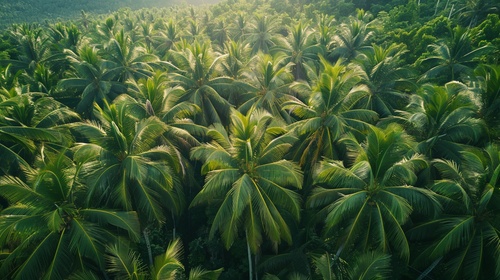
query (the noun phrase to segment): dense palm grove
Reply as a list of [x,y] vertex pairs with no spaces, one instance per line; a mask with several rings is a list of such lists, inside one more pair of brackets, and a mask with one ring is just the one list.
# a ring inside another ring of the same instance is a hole
[[267,1],[233,0],[202,9],[191,7],[133,11],[124,9],[107,16],[86,16],[68,23],[11,25],[3,34],[0,46],[0,275],[5,279],[452,279],[500,279],[500,46],[499,5],[494,1]]

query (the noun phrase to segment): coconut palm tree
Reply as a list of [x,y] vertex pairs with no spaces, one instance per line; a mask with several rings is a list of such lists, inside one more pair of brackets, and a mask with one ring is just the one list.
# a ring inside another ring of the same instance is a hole
[[449,82],[444,87],[428,85],[424,85],[418,93],[411,96],[411,101],[405,111],[397,111],[399,120],[406,124],[409,132],[414,135],[419,143],[416,149],[421,153],[426,155],[430,158],[444,158],[460,162],[461,158],[460,152],[465,149],[465,145],[473,145],[480,144],[485,134],[486,130],[484,123],[479,117],[478,113],[479,109],[479,102],[474,92],[469,89],[466,85],[458,82]]
[[500,139],[500,120],[498,113],[500,110],[500,67],[493,65],[486,65],[476,69],[475,74],[476,78],[471,80],[469,83],[474,89],[480,97],[481,103],[479,110],[479,116],[485,123],[490,135],[490,139],[495,140]]
[[62,69],[68,68],[63,64],[67,64],[64,60],[64,55],[56,50],[52,53],[51,48],[54,44],[47,32],[38,25],[32,24],[22,24],[24,25],[15,26],[10,33],[12,40],[17,43],[18,49],[18,54],[10,59],[0,61],[0,64],[6,65],[10,65],[11,70],[15,72],[21,71],[22,73],[19,77],[20,81],[31,91],[51,92],[62,75]]
[[182,168],[176,158],[175,152],[161,142],[162,136],[169,127],[155,116],[148,117],[142,105],[126,95],[122,95],[111,104],[103,108],[96,106],[96,115],[97,123],[85,122],[70,126],[76,138],[86,142],[77,144],[75,148],[77,161],[82,164],[82,175],[87,188],[86,198],[88,203],[107,206],[128,211],[136,210],[144,228],[150,223],[161,223],[165,221],[168,213],[174,216],[180,214],[183,210],[184,201],[182,189],[180,188],[179,177]]
[[177,71],[170,73],[171,85],[183,87],[184,91],[183,95],[178,102],[190,101],[201,109],[202,114],[197,114],[194,118],[195,123],[208,126],[213,123],[218,123],[229,124],[229,113],[231,105],[228,101],[221,96],[222,92],[230,88],[233,81],[231,78],[217,75],[217,68],[224,56],[212,53],[208,44],[200,44],[196,42],[181,51],[169,51],[169,58],[178,69]]
[[224,47],[226,42],[229,38],[229,32],[228,27],[224,21],[217,21],[210,35],[210,36],[213,42],[214,41],[218,48],[219,49],[223,50]]
[[282,109],[282,104],[286,101],[292,99],[291,91],[289,87],[293,81],[293,76],[288,67],[282,65],[280,56],[274,57],[267,55],[261,54],[254,57],[252,62],[250,62],[250,68],[253,71],[248,71],[243,74],[247,82],[251,87],[249,90],[250,97],[237,109],[246,114],[252,108],[257,108],[267,110],[275,117],[288,123],[291,123],[291,119],[287,112]]
[[214,280],[218,279],[223,269],[213,270],[206,270],[200,267],[193,267],[185,279],[183,273],[186,270],[181,262],[183,247],[180,239],[175,239],[168,244],[167,248],[163,254],[156,256],[154,264],[149,270],[141,261],[137,253],[126,246],[122,244],[118,244],[108,247],[108,265],[107,270],[114,279],[152,279],[156,280],[167,279],[209,280]]
[[395,110],[404,108],[408,104],[409,98],[408,92],[412,92],[417,88],[410,80],[412,73],[409,68],[404,66],[404,62],[402,57],[407,51],[403,45],[394,44],[385,48],[380,46],[374,45],[367,48],[353,62],[358,64],[364,72],[363,82],[368,86],[370,94],[360,101],[358,106],[376,111],[382,117],[393,115]]
[[364,253],[374,250],[390,254],[404,262],[408,262],[410,255],[409,243],[402,227],[411,220],[411,215],[415,213],[433,216],[440,207],[433,194],[427,189],[415,187],[418,173],[429,165],[423,156],[415,153],[412,149],[415,144],[402,128],[396,125],[391,125],[385,129],[375,128],[367,135],[366,141],[360,144],[353,140],[344,140],[350,142],[352,161],[348,166],[341,161],[325,160],[320,163],[316,170],[314,183],[317,187],[313,191],[307,201],[308,207],[321,207],[320,215],[324,215],[325,229],[327,238],[335,237],[334,241],[338,249],[337,255],[348,254],[353,251]]
[[100,43],[103,41],[107,41],[113,38],[116,33],[118,30],[118,26],[115,17],[108,17],[104,22],[96,25],[95,28],[95,36],[92,36],[92,39],[96,41],[95,43]]
[[0,195],[8,200],[9,206],[0,212],[0,247],[6,255],[0,262],[0,274],[10,279],[65,279],[73,272],[80,270],[92,271],[99,275],[105,276],[105,247],[116,242],[117,236],[126,233],[132,241],[137,241],[139,236],[139,225],[136,213],[131,211],[115,211],[100,207],[94,208],[84,202],[85,188],[77,178],[81,166],[76,165],[70,160],[71,152],[50,153],[42,152],[35,168],[24,169],[25,180],[16,177],[6,176],[0,178]]
[[331,50],[327,48],[330,46],[331,40],[334,35],[334,31],[336,26],[336,22],[335,18],[331,15],[323,14],[321,14],[316,17],[316,25],[318,25],[314,28],[316,29],[318,34],[316,39],[319,45],[330,53]]
[[[180,261],[182,254],[183,249],[180,239],[177,239],[170,242],[164,254],[159,255],[155,259],[154,269],[152,271],[152,275],[153,279],[171,279],[176,276],[184,272],[184,267]],[[217,280],[224,269],[210,270],[206,270],[200,267],[193,267],[189,272],[187,276],[187,280]]]
[[250,56],[250,50],[249,45],[238,41],[230,41],[225,43],[225,48],[227,55],[224,59],[221,64],[224,74],[236,80],[242,80],[242,75],[245,70],[249,60]]
[[133,78],[134,79],[144,78],[152,75],[153,71],[152,64],[160,60],[155,55],[147,53],[145,48],[136,46],[130,37],[125,34],[123,30],[120,30],[110,41],[105,48],[103,52],[103,58],[109,62],[107,73],[114,80],[121,82],[125,82],[129,79]]
[[355,68],[351,68],[338,61],[334,66],[321,57],[323,69],[320,74],[313,82],[313,87],[306,83],[295,84],[292,88],[300,94],[308,97],[306,103],[296,99],[284,103],[283,108],[298,120],[289,126],[298,136],[300,140],[291,151],[292,158],[303,166],[307,173],[311,174],[312,167],[323,158],[334,159],[339,159],[343,157],[338,146],[340,139],[348,133],[355,133],[361,140],[368,129],[370,123],[374,123],[378,118],[377,112],[366,109],[355,109],[354,105],[362,98],[368,94],[366,86],[360,84],[362,72]]
[[201,204],[215,204],[218,209],[210,229],[210,239],[219,231],[226,248],[230,248],[240,234],[244,234],[247,242],[250,278],[253,279],[253,269],[251,257],[251,253],[257,254],[265,237],[270,241],[276,251],[282,240],[291,243],[291,235],[290,228],[287,223],[288,219],[298,220],[300,212],[300,199],[297,193],[288,187],[300,189],[302,185],[302,174],[299,167],[294,163],[283,159],[284,155],[291,146],[295,138],[289,135],[276,136],[281,129],[272,125],[272,115],[262,110],[252,110],[246,116],[234,109],[229,133],[218,123],[207,134],[212,137],[213,141],[192,149],[192,159],[203,161],[202,172],[206,177],[204,186],[191,203],[191,207]]
[[6,174],[14,175],[9,170],[15,170],[19,165],[24,166],[29,166],[41,149],[57,149],[68,146],[71,142],[70,135],[61,126],[67,123],[78,121],[80,118],[77,114],[58,102],[40,93],[26,93],[21,95],[15,96],[3,102],[0,102],[0,149],[2,152],[3,160],[0,164],[2,171]]
[[161,143],[169,147],[175,156],[185,178],[187,179],[195,177],[189,159],[189,152],[191,148],[200,144],[198,139],[204,138],[207,129],[203,126],[195,124],[191,119],[195,115],[200,112],[200,108],[197,106],[188,102],[178,102],[184,93],[183,89],[179,87],[175,88],[168,87],[169,81],[168,73],[156,72],[154,76],[136,81],[130,81],[129,86],[129,93],[138,99],[139,102],[146,112],[148,116],[155,116],[166,124],[166,129],[161,138]]
[[163,58],[169,49],[170,50],[180,39],[181,35],[181,31],[176,23],[171,19],[164,23],[163,21],[158,24],[159,26],[157,31],[153,37],[152,36],[153,46],[154,52],[158,57]]
[[447,42],[442,40],[439,43],[430,45],[432,55],[420,61],[424,65],[430,65],[430,69],[424,74],[423,79],[436,78],[441,78],[443,82],[447,82],[459,79],[461,75],[468,75],[472,74],[474,69],[478,64],[480,57],[487,54],[493,50],[492,45],[486,45],[473,49],[471,42],[471,36],[467,29],[457,28],[454,32],[450,32],[452,35],[451,41]]
[[280,40],[277,46],[272,49],[273,52],[283,52],[285,55],[282,62],[286,64],[291,63],[292,72],[294,76],[295,80],[307,80],[306,64],[309,63],[314,65],[318,60],[318,55],[324,55],[325,51],[320,44],[316,43],[315,40],[313,31],[304,26],[301,22],[292,28],[290,34],[284,40]]
[[[433,161],[433,165],[439,173],[438,179],[434,181],[430,188],[439,195],[444,207],[443,215],[439,217],[417,225],[408,232],[408,237],[426,245],[419,256],[415,261],[415,265],[420,268],[431,267],[437,267],[432,275],[449,279],[494,279],[500,277],[500,268],[494,264],[500,262],[500,220],[498,214],[500,202],[499,190],[500,182],[500,151],[497,145],[489,145],[481,155],[468,152],[463,153],[464,159],[459,166],[453,161],[438,159]],[[439,263],[440,267],[430,266],[433,261]]]
[[16,58],[1,62],[4,64],[12,64],[14,71],[23,70],[30,74],[32,74],[38,64],[43,64],[50,55],[50,48],[49,39],[43,29],[38,24],[28,24],[14,25],[10,33],[11,38],[15,41],[18,47],[19,53]]
[[365,50],[369,47],[370,39],[374,36],[374,32],[370,29],[370,25],[361,20],[353,18],[350,18],[349,23],[344,23],[336,30],[337,34],[333,37],[332,46],[328,47],[333,51],[329,54],[329,58],[335,61],[341,58],[345,60],[345,62],[349,62],[355,58],[361,51]]
[[500,5],[498,2],[491,0],[468,0],[459,4],[463,7],[459,7],[457,13],[459,13],[459,18],[461,22],[462,22],[464,26],[474,27],[483,20],[490,14],[494,14],[500,12]]
[[69,105],[74,105],[77,112],[81,113],[84,117],[88,118],[92,117],[93,102],[96,102],[102,106],[104,101],[111,101],[120,94],[126,92],[126,87],[121,83],[113,81],[114,73],[108,71],[106,67],[106,61],[99,56],[96,48],[88,46],[83,46],[77,54],[69,50],[66,50],[68,59],[71,63],[73,71],[71,77],[60,80],[58,85],[61,92],[54,94],[55,98],[60,100]]
[[19,76],[21,75],[21,71],[14,72],[12,69],[12,65],[8,64],[0,73],[0,101],[4,101],[11,98],[21,94],[20,89],[21,89],[19,81]]
[[50,29],[50,39],[52,44],[51,49],[58,52],[62,52],[65,49],[70,49],[76,51],[80,43],[82,38],[82,34],[77,25],[71,24],[55,23]]
[[276,45],[275,39],[278,35],[277,31],[278,23],[275,18],[266,16],[255,16],[254,21],[250,26],[248,30],[248,33],[244,35],[245,42],[249,43],[252,50],[253,55],[257,54],[259,51],[268,54],[272,46]]
[[233,39],[231,40],[237,41],[241,41],[241,39],[245,37],[248,32],[249,24],[247,18],[243,13],[240,12],[235,15],[234,19],[231,23],[230,22],[228,27],[230,36],[229,37]]

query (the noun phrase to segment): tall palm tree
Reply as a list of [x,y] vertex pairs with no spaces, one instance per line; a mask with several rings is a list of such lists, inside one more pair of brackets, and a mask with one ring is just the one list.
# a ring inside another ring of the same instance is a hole
[[486,45],[473,49],[471,42],[471,36],[467,29],[459,28],[450,33],[453,35],[449,42],[441,41],[439,43],[430,45],[432,55],[424,59],[420,62],[424,65],[430,65],[431,69],[427,70],[423,77],[425,79],[440,77],[445,82],[447,82],[459,79],[461,75],[469,75],[473,73],[474,68],[478,63],[478,59],[482,56],[492,51],[493,47],[490,45]]
[[361,73],[358,69],[345,66],[339,60],[334,66],[321,57],[323,69],[320,74],[313,82],[312,87],[305,83],[295,84],[292,88],[302,94],[308,96],[306,103],[296,99],[284,103],[283,108],[296,117],[297,121],[290,125],[290,129],[293,129],[300,139],[297,143],[295,148],[291,150],[292,158],[304,166],[306,173],[310,174],[311,169],[321,158],[336,159],[341,159],[342,155],[338,147],[340,139],[348,133],[353,133],[361,139],[368,129],[370,123],[374,123],[378,118],[377,112],[366,109],[357,109],[353,107],[359,100],[368,94],[366,86],[361,84]]
[[464,149],[464,145],[473,145],[480,144],[486,131],[484,123],[478,116],[479,106],[479,102],[474,92],[469,89],[466,85],[458,82],[450,82],[442,87],[438,86],[424,85],[420,91],[416,94],[411,96],[411,101],[405,111],[397,111],[399,119],[406,123],[408,131],[415,136],[418,142],[417,150],[431,158],[445,158],[460,162],[461,158],[460,152]]
[[96,25],[95,28],[95,36],[92,36],[92,38],[97,41],[94,43],[99,43],[103,41],[107,41],[113,38],[116,33],[118,29],[117,27],[118,27],[116,20],[114,17],[108,17],[104,22]]
[[416,87],[410,80],[412,73],[409,68],[404,66],[404,62],[402,57],[407,51],[403,45],[393,44],[385,48],[375,45],[369,47],[362,52],[354,62],[360,66],[365,73],[363,81],[368,87],[370,94],[360,102],[358,106],[371,109],[379,113],[381,117],[386,117],[394,114],[395,110],[404,108],[407,104],[410,96],[406,93],[413,91]]
[[5,101],[0,103],[0,149],[4,160],[0,164],[0,168],[5,174],[10,174],[9,170],[15,170],[19,165],[26,166],[32,163],[36,155],[43,149],[57,149],[70,145],[71,141],[70,136],[67,131],[62,128],[62,125],[80,120],[78,115],[65,106],[42,94],[38,93],[27,93],[13,97]]
[[348,62],[354,59],[362,51],[368,48],[371,39],[374,35],[374,31],[370,30],[370,25],[361,20],[353,18],[350,18],[349,23],[344,23],[337,29],[337,33],[334,37],[330,47],[333,51],[328,56],[335,61],[341,58]]
[[235,41],[241,41],[241,39],[245,37],[248,32],[249,26],[247,16],[240,12],[235,15],[234,20],[230,23],[228,27],[230,36],[231,39]]
[[250,67],[251,71],[244,72],[244,77],[250,86],[249,93],[250,97],[237,109],[244,113],[254,108],[265,109],[275,117],[288,123],[291,123],[291,119],[287,112],[282,109],[282,104],[286,101],[291,99],[292,95],[291,91],[289,87],[293,81],[293,76],[287,66],[282,65],[280,56],[274,57],[267,55],[261,54],[254,57]]
[[184,90],[183,96],[179,100],[179,102],[188,101],[196,105],[200,108],[202,113],[195,116],[195,123],[208,126],[213,123],[218,123],[229,124],[229,113],[231,105],[228,101],[221,96],[222,92],[230,88],[233,81],[231,78],[217,75],[218,66],[224,56],[212,53],[210,46],[206,43],[201,44],[196,42],[179,51],[169,51],[169,58],[178,69],[177,71],[170,73],[171,83],[172,86],[181,86]]
[[10,279],[65,279],[73,272],[79,270],[93,271],[99,275],[105,276],[105,247],[117,241],[117,236],[127,232],[132,241],[137,241],[139,236],[139,223],[135,212],[115,211],[100,207],[94,208],[84,203],[85,187],[77,178],[81,166],[75,165],[63,150],[60,154],[41,153],[36,169],[24,169],[26,181],[16,177],[6,176],[0,178],[0,196],[9,200],[9,206],[0,212],[0,247],[7,254],[0,262],[0,274]]
[[229,32],[227,24],[223,21],[219,21],[217,22],[216,22],[210,35],[211,35],[211,39],[217,44],[218,49],[223,49],[227,40],[229,39]]
[[294,76],[295,80],[307,80],[306,64],[309,63],[313,64],[318,61],[318,55],[324,55],[325,51],[320,44],[316,43],[315,40],[313,31],[303,26],[302,22],[292,28],[290,34],[284,40],[280,40],[277,46],[272,49],[273,52],[278,51],[284,53],[283,63],[287,64],[291,63],[292,72]]
[[152,75],[153,71],[152,63],[160,61],[155,55],[147,53],[145,48],[139,47],[134,43],[130,37],[125,34],[123,30],[120,30],[110,41],[104,50],[104,54],[103,57],[112,65],[107,65],[109,75],[113,76],[113,79],[120,82],[124,82],[131,78],[135,79],[144,78]]
[[415,187],[418,172],[427,167],[428,163],[422,155],[416,154],[412,149],[415,144],[402,128],[396,125],[392,125],[385,129],[375,128],[367,135],[366,141],[361,144],[349,139],[351,147],[352,163],[347,166],[342,161],[325,160],[320,163],[315,174],[315,187],[307,202],[308,207],[321,207],[321,214],[324,215],[326,232],[328,238],[336,237],[337,256],[344,252],[367,252],[376,250],[385,253],[389,253],[405,262],[409,262],[410,252],[409,243],[403,229],[404,225],[410,222],[412,214],[416,213],[433,216],[439,208],[438,204],[432,193],[426,189]]
[[443,202],[444,212],[439,218],[417,225],[407,233],[409,237],[426,245],[416,260],[415,266],[425,268],[433,262],[440,262],[441,269],[436,267],[436,271],[433,275],[450,279],[495,279],[500,277],[500,267],[494,265],[500,261],[500,220],[498,214],[500,202],[499,190],[500,180],[500,151],[498,146],[490,145],[485,149],[483,154],[476,154],[469,152],[463,152],[464,159],[459,166],[455,162],[439,159],[432,162],[440,175],[430,188],[437,193]]
[[96,48],[88,46],[84,46],[80,49],[78,54],[66,49],[68,59],[71,63],[73,71],[71,77],[60,80],[58,85],[61,91],[53,96],[70,105],[75,105],[77,112],[81,113],[84,117],[88,118],[92,117],[93,102],[97,102],[101,107],[105,101],[111,101],[120,94],[126,92],[126,88],[123,83],[113,81],[114,73],[109,71],[106,67],[106,61],[99,56]]
[[254,21],[250,26],[248,33],[244,35],[245,41],[250,44],[252,50],[252,54],[257,54],[259,51],[265,53],[269,53],[271,47],[272,47],[276,44],[275,40],[278,35],[277,31],[278,27],[278,23],[275,18],[267,16],[255,16]]
[[30,74],[32,74],[38,64],[45,62],[50,55],[50,48],[49,39],[42,28],[37,24],[26,24],[14,25],[10,33],[11,38],[17,43],[19,53],[17,57],[3,62],[5,64],[12,64],[13,69],[17,72],[19,70],[23,70]]
[[21,89],[19,82],[19,76],[21,75],[21,71],[14,72],[12,69],[12,65],[8,64],[0,73],[0,101],[4,101],[10,98],[22,94],[18,91]]
[[276,136],[281,129],[272,126],[272,115],[264,111],[252,110],[246,116],[233,109],[232,122],[229,133],[220,125],[216,125],[207,133],[214,141],[192,149],[192,159],[203,161],[202,172],[206,177],[204,187],[193,200],[190,206],[195,206],[203,203],[216,204],[218,209],[210,229],[210,239],[219,231],[226,248],[230,248],[240,234],[244,234],[246,238],[248,251],[250,279],[252,279],[253,268],[251,258],[251,253],[258,253],[264,237],[268,239],[276,251],[282,240],[291,243],[291,235],[290,228],[287,223],[288,219],[298,220],[300,213],[300,199],[297,193],[287,187],[300,189],[302,185],[302,174],[298,165],[282,158],[296,138],[289,135]]
[[82,38],[82,34],[77,25],[71,24],[55,23],[50,29],[50,39],[52,44],[51,49],[56,51],[61,52],[65,49],[70,49],[76,51],[80,43]]
[[88,203],[107,206],[128,211],[136,210],[144,228],[150,223],[160,223],[165,222],[167,214],[178,215],[183,211],[184,199],[178,178],[182,168],[176,158],[175,152],[161,142],[161,138],[168,128],[166,124],[154,116],[147,117],[144,108],[129,96],[122,94],[114,103],[103,108],[96,106],[98,123],[87,122],[74,124],[71,128],[77,138],[86,142],[78,144],[75,148],[78,163],[82,163],[84,181],[88,188],[86,198]]
[[61,69],[65,69],[64,63],[64,54],[50,51],[53,44],[47,32],[38,25],[34,24],[24,24],[14,27],[10,34],[13,41],[17,43],[19,53],[10,59],[0,61],[0,64],[9,65],[14,72],[23,71],[19,77],[20,81],[28,87],[30,91],[39,91],[48,92],[52,91],[57,81],[63,75]]
[[464,26],[474,27],[475,26],[486,18],[490,14],[494,14],[500,12],[500,5],[498,2],[491,0],[467,0],[459,4],[463,7],[458,8],[459,18]]
[[205,136],[207,129],[203,126],[195,124],[191,119],[194,115],[200,112],[200,108],[197,106],[188,102],[178,102],[185,91],[180,87],[174,88],[167,87],[170,81],[167,73],[156,72],[155,75],[146,79],[141,79],[137,82],[131,81],[129,84],[129,93],[138,99],[139,102],[149,116],[155,116],[166,124],[166,130],[161,139],[162,144],[168,146],[176,157],[179,165],[181,166],[182,174],[189,178],[194,177],[193,168],[190,167],[189,152],[191,148],[200,144],[198,140]]
[[[154,268],[152,272],[153,279],[172,279],[172,277],[177,275],[184,271],[184,266],[180,263],[180,259],[182,255],[182,244],[179,238],[170,242],[164,254],[162,254],[156,257],[155,262]],[[206,270],[200,267],[193,267],[189,272],[187,276],[187,280],[217,280],[224,269],[210,270]]]
[[158,23],[159,27],[155,34],[152,38],[154,52],[158,57],[163,58],[167,52],[169,50],[180,40],[181,36],[181,31],[176,23],[171,19],[164,23],[163,21]]
[[[115,245],[108,248],[108,262],[109,264],[107,269],[110,275],[117,279],[152,279],[156,280],[167,279],[185,279],[183,273],[185,269],[181,262],[182,254],[182,244],[180,239],[175,239],[168,244],[167,248],[163,254],[156,256],[154,264],[149,270],[141,261],[138,255],[132,250],[122,244]],[[200,267],[196,267],[191,269],[187,278],[189,280],[217,280],[224,269],[210,270],[206,270]]]
[[224,59],[221,64],[223,71],[226,75],[236,80],[242,80],[242,76],[243,72],[246,68],[250,57],[250,49],[248,44],[238,41],[230,41],[225,43],[225,47],[227,55]]
[[331,15],[323,14],[321,14],[317,16],[316,21],[316,25],[318,25],[314,28],[317,30],[317,39],[316,39],[319,45],[323,48],[328,51],[332,51],[331,50],[327,48],[330,46],[331,40],[334,35],[335,25],[336,27],[336,22],[335,18]]
[[476,69],[475,74],[476,78],[471,79],[470,83],[479,96],[480,96],[481,104],[479,111],[479,116],[485,122],[490,134],[490,139],[495,140],[500,139],[500,118],[498,114],[500,110],[500,67],[493,65],[486,65]]

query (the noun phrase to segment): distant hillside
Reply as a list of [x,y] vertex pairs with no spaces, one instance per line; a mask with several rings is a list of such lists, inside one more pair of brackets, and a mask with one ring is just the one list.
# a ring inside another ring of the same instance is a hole
[[47,20],[66,19],[76,18],[80,16],[82,10],[91,14],[102,14],[117,10],[121,8],[128,7],[134,10],[137,9],[151,7],[165,7],[180,4],[211,4],[219,2],[221,0],[75,0],[71,1],[63,0],[18,0],[14,1],[10,0],[0,0],[0,27],[4,27],[10,24],[26,22],[43,22]]

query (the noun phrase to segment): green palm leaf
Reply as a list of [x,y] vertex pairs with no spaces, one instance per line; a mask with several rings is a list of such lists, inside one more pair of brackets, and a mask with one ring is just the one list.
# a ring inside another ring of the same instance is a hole
[[375,280],[376,279],[388,279],[392,276],[391,265],[391,256],[387,254],[383,254],[378,252],[374,252],[372,253],[367,253],[362,255],[354,261],[354,265],[349,269],[349,275],[351,279]]
[[146,266],[142,264],[139,257],[137,253],[131,250],[124,244],[118,243],[107,247],[106,264],[107,262],[107,271],[115,277],[123,279],[146,279],[147,274]]
[[130,239],[137,241],[139,238],[139,221],[136,212],[121,212],[111,211],[103,209],[81,209],[80,214],[87,220],[96,222],[99,224],[109,224],[115,226],[124,230],[128,232]]
[[53,256],[54,249],[59,248],[55,246],[57,246],[58,242],[58,235],[55,233],[51,233],[38,243],[34,249],[28,256],[24,262],[22,266],[17,269],[15,277],[17,279],[31,279],[36,278],[43,274],[44,267],[45,267],[51,264],[51,257],[47,258],[47,256]]
[[70,266],[66,263],[71,258],[70,254],[68,250],[69,241],[67,235],[64,234],[66,229],[64,229],[61,233],[59,237],[59,241],[56,248],[50,265],[46,272],[44,277],[47,279],[65,279],[65,277],[70,271]]
[[69,247],[72,252],[77,252],[86,258],[93,260],[100,268],[104,268],[104,257],[102,253],[104,250],[104,240],[106,240],[106,232],[98,227],[82,220],[73,219],[71,223],[71,227],[69,231],[70,242],[69,243]]
[[181,256],[182,252],[182,244],[179,238],[170,242],[164,254],[159,255],[155,259],[154,268],[152,272],[152,278],[156,280],[165,279],[175,279],[176,274],[180,271],[185,270],[182,264],[179,260]]
[[222,268],[215,270],[205,270],[199,267],[194,267],[196,268],[191,269],[189,275],[189,280],[217,280],[223,271],[223,268]]

